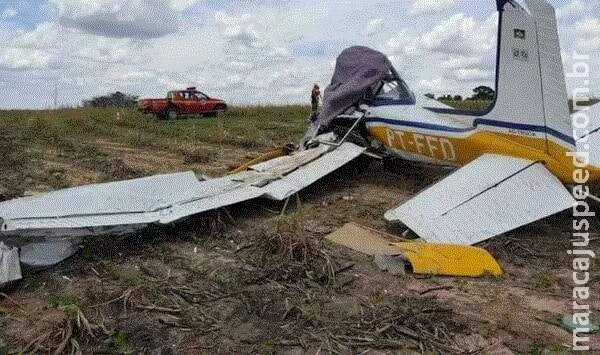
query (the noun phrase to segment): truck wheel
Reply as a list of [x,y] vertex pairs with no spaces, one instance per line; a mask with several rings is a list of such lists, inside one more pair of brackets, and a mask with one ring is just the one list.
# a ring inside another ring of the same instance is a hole
[[217,116],[226,112],[227,110],[227,106],[222,104],[215,106],[215,111],[213,112],[211,116],[213,117],[217,117]]
[[178,115],[177,109],[174,107],[170,107],[165,111],[164,118],[168,120],[173,120],[177,119]]

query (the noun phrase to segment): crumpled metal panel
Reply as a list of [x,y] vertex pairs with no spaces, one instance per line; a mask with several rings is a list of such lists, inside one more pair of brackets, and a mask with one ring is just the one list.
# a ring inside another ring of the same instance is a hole
[[51,238],[53,239],[32,243],[27,243],[20,248],[20,260],[25,269],[32,271],[47,268],[53,266],[74,255],[80,250],[81,238],[65,237],[67,238]]
[[19,252],[17,248],[10,248],[0,241],[0,287],[7,283],[14,281],[20,280],[22,277],[19,259]]
[[384,217],[389,221],[400,221],[428,242],[472,245],[528,224],[572,207],[575,201],[559,180],[546,169],[543,164],[526,160],[490,154],[481,157],[462,168],[447,178],[429,188],[398,208],[388,211]]
[[473,277],[492,276],[501,276],[503,273],[502,269],[498,263],[490,253],[484,249],[470,246],[437,244],[417,242],[401,242],[393,245],[403,251],[401,254],[410,264],[414,273],[418,274]]
[[360,156],[366,149],[351,143],[345,143],[336,149],[326,154],[313,162],[299,168],[283,178],[275,181],[265,187],[265,193],[264,197],[275,200],[283,200],[311,185],[323,177],[339,169],[346,164]]
[[126,181],[77,187],[49,193],[38,197],[26,198],[0,203],[0,216],[4,221],[1,227],[0,234],[12,235],[45,236],[64,235],[64,230],[70,230],[67,235],[93,235],[104,230],[130,232],[159,221],[161,215],[170,208],[174,202],[190,198],[202,189],[202,184],[192,172],[162,175]]
[[21,218],[42,218],[50,216],[56,217],[111,214],[124,213],[138,213],[150,211],[155,211],[169,207],[172,202],[182,200],[194,195],[201,187],[201,183],[192,172],[174,174],[160,175],[125,181],[84,186],[51,192],[42,196],[19,199],[0,204],[0,216],[6,219]]
[[192,172],[156,176],[139,179],[67,189],[32,198],[26,198],[0,203],[0,218],[4,221],[0,227],[0,236],[40,236],[45,237],[68,236],[86,236],[129,233],[153,224],[169,224],[193,215],[261,197],[282,200],[306,187],[359,156],[365,150],[351,143],[345,143],[337,149],[324,145],[253,167],[252,171],[200,182]]

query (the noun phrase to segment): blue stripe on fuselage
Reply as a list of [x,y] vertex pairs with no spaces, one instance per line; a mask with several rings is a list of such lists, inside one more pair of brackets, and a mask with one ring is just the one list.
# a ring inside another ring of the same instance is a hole
[[397,126],[412,127],[446,132],[461,133],[469,132],[476,129],[480,125],[534,132],[539,133],[546,133],[559,139],[571,145],[576,145],[575,139],[550,128],[542,126],[523,124],[486,119],[475,119],[473,122],[473,127],[465,128],[453,127],[419,122],[411,121],[388,119],[376,117],[371,117],[367,119],[367,123],[382,123]]

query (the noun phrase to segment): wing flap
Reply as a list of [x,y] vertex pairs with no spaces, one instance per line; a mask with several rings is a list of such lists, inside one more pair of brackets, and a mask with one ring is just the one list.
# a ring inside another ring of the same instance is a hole
[[417,233],[422,238],[430,242],[472,245],[572,207],[575,201],[559,180],[546,169],[543,164],[521,159],[492,155],[484,155],[401,206],[386,213],[386,220],[391,221],[400,221]]

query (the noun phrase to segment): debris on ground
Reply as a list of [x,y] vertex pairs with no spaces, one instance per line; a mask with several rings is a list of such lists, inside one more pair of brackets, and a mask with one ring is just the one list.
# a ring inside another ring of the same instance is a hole
[[393,255],[374,255],[374,262],[381,270],[386,271],[393,275],[404,275],[406,272],[406,268],[407,264],[406,260],[403,256]]
[[[22,248],[21,261],[27,260],[34,267],[51,266],[73,255],[77,250],[77,244],[63,238],[130,234],[156,224],[168,225],[198,214],[258,198],[283,201],[360,156],[365,149],[351,143],[345,143],[336,148],[323,143],[312,149],[290,153],[288,147],[269,154],[259,163],[249,166],[249,170],[215,179],[201,180],[192,172],[152,176],[133,180],[93,185],[56,191],[37,197],[19,199],[0,203],[0,241],[8,238],[14,245]],[[27,237],[47,237],[44,242],[35,244],[22,241]],[[317,137],[322,140],[332,140],[336,137],[331,134]]]
[[2,242],[0,242],[0,288],[1,286],[10,282],[16,281],[21,279],[21,271],[19,259],[19,253],[17,248],[11,248],[7,246]]
[[[328,235],[327,239],[332,242],[349,248],[362,253],[373,256],[382,255],[398,255],[402,252],[393,246],[393,236],[385,234],[363,226],[353,223],[348,223],[341,228]],[[396,242],[403,239],[399,238],[395,238]]]
[[327,239],[333,242],[347,247],[365,254],[375,256],[375,262],[381,269],[389,271],[394,274],[401,274],[405,263],[411,266],[413,272],[417,274],[470,277],[495,276],[501,276],[503,272],[496,260],[484,249],[470,246],[446,244],[432,244],[419,241],[409,242],[391,242],[388,235],[351,223],[330,234]]
[[393,243],[393,246],[401,250],[403,256],[407,259],[415,273],[420,274],[473,277],[492,276],[501,276],[503,272],[497,261],[492,257],[490,253],[481,248],[461,245],[439,244],[435,244],[416,242]]
[[600,329],[600,325],[599,324],[595,324],[590,321],[590,323],[586,326],[578,324],[574,322],[574,318],[572,314],[567,314],[562,317],[561,322],[561,326],[565,329],[571,332],[576,330],[577,329],[587,329],[588,331],[586,332],[593,334],[597,333]]

